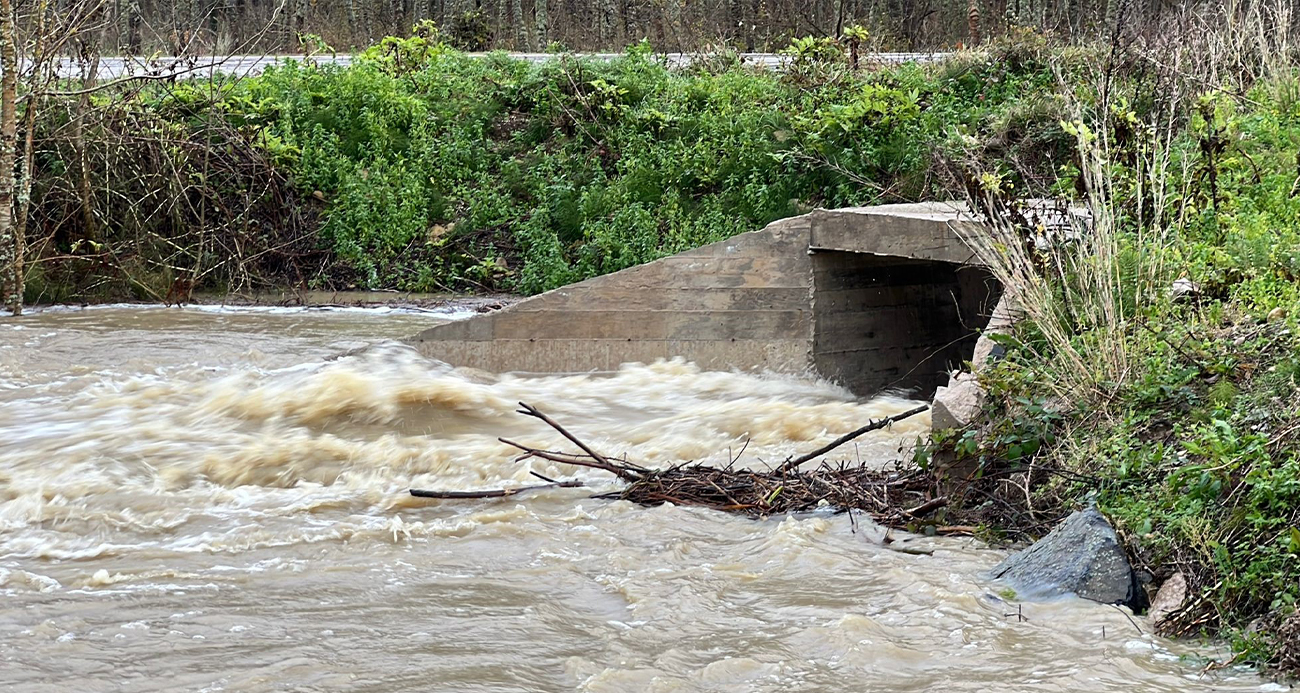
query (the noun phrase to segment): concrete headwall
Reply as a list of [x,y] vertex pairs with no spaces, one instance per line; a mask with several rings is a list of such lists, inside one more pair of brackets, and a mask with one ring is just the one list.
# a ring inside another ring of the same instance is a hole
[[469,366],[495,372],[579,372],[615,370],[623,363],[681,356],[706,368],[805,372],[810,366],[808,346],[812,335],[811,266],[807,249],[811,222],[807,216],[778,221],[763,229],[622,271],[566,286],[525,300],[495,313],[436,327],[416,335],[412,341],[423,354],[459,366]]
[[996,298],[982,269],[965,267],[972,255],[954,228],[969,223],[955,207],[938,205],[892,205],[870,208],[822,211],[776,222],[763,229],[646,264],[553,290],[490,314],[425,330],[410,340],[425,355],[456,365],[498,372],[564,373],[614,370],[623,363],[681,356],[706,368],[821,374],[866,395],[884,388],[914,388],[927,393],[943,382],[947,371],[969,356],[976,336]]

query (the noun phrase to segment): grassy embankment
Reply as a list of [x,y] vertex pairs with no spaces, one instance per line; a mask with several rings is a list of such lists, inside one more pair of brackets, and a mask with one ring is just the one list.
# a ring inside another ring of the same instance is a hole
[[1048,191],[1087,206],[1092,224],[1050,229],[1018,215],[996,163],[968,158],[968,166],[994,208],[995,234],[979,250],[1019,303],[1024,320],[1005,338],[1006,358],[980,377],[990,393],[985,421],[973,430],[937,432],[931,453],[975,474],[963,509],[987,513],[989,532],[1041,533],[1065,511],[1092,500],[1115,521],[1139,567],[1151,575],[1153,589],[1177,572],[1185,576],[1189,592],[1182,608],[1158,625],[1168,635],[1217,634],[1231,639],[1239,660],[1294,673],[1300,668],[1300,352],[1295,331],[1300,310],[1300,71],[1286,35],[1257,16],[1224,15],[1159,51],[1148,45],[1114,46],[1107,54],[1053,60],[1077,153]]
[[1043,64],[1009,64],[993,57],[953,72],[906,67],[879,72],[851,71],[840,48],[826,42],[801,43],[796,69],[781,74],[746,68],[724,54],[692,71],[671,72],[644,49],[608,63],[562,57],[538,66],[500,56],[471,58],[430,37],[385,40],[348,69],[288,62],[264,74],[222,86],[203,82],[151,85],[130,94],[96,93],[84,135],[89,185],[81,186],[74,128],[78,104],[54,105],[39,130],[33,229],[49,229],[48,244],[34,237],[30,245],[60,259],[40,264],[27,293],[34,302],[130,294],[146,299],[163,295],[177,278],[216,292],[287,284],[319,288],[537,292],[712,242],[812,208],[961,196],[936,164],[943,143],[959,130],[1008,150],[1022,146],[1068,158],[1069,140],[1052,117],[1037,131],[1015,133],[1015,120],[1053,80]]
[[[100,96],[85,141],[91,222],[86,219],[66,109],[52,109],[43,127],[33,208],[33,247],[46,256],[28,286],[31,300],[128,292],[161,297],[178,277],[218,290],[288,282],[315,287],[538,291],[710,242],[808,208],[972,195],[1000,204],[1020,195],[1052,195],[1086,201],[1095,223],[1079,233],[1049,233],[1012,213],[997,214],[998,241],[983,250],[1028,317],[1004,341],[1008,356],[981,377],[990,392],[987,421],[974,431],[937,433],[934,449],[977,470],[964,511],[985,509],[990,534],[1040,531],[1091,494],[1112,517],[1155,584],[1179,571],[1191,587],[1187,607],[1164,624],[1168,632],[1226,634],[1244,659],[1296,670],[1300,659],[1300,347],[1293,333],[1300,308],[1300,77],[1285,37],[1222,17],[1161,47],[1138,43],[1056,48],[1025,34],[940,65],[856,73],[828,43],[802,42],[795,68],[783,74],[756,72],[719,57],[712,65],[674,74],[640,50],[607,64],[563,59],[536,67],[500,57],[472,60],[429,38],[389,40],[348,69],[289,64],[239,83],[155,85],[122,99]],[[1179,301],[1168,290],[1181,278],[1196,289]]]

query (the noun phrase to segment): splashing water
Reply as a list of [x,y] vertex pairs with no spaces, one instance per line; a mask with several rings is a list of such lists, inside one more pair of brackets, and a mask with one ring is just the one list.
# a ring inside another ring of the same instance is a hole
[[[723,464],[744,447],[748,464],[775,463],[912,403],[891,397],[862,402],[832,384],[786,377],[707,372],[680,361],[626,366],[616,373],[528,378],[451,369],[394,341],[440,318],[418,313],[116,309],[40,313],[0,324],[0,689],[23,691],[103,690],[556,691],[852,691],[1002,690],[1065,691],[1282,690],[1239,669],[1200,679],[1201,650],[1153,637],[1143,621],[1080,599],[1022,606],[1024,621],[980,576],[1003,555],[966,540],[913,538],[934,555],[909,555],[882,547],[880,528],[832,515],[757,521],[694,508],[652,508],[588,499],[592,489],[555,489],[498,501],[427,501],[409,498],[407,488],[481,489],[530,483],[532,472],[614,488],[608,474],[535,460],[518,463],[498,435],[550,448],[567,447],[541,423],[513,414],[519,400],[539,405],[596,448],[654,466],[694,460]],[[929,423],[919,416],[840,452],[871,465],[894,459]]]

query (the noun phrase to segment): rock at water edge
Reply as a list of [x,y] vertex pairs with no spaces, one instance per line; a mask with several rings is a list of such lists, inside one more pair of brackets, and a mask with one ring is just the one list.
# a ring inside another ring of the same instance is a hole
[[1174,574],[1162,584],[1151,604],[1148,615],[1152,623],[1158,626],[1165,618],[1181,609],[1186,599],[1187,593],[1187,583],[1184,575],[1180,572]]
[[1056,597],[1072,593],[1080,597],[1104,603],[1125,605],[1137,612],[1146,606],[1146,597],[1112,526],[1098,510],[1091,508],[1075,512],[1047,535],[1031,546],[1007,558],[992,570],[992,577],[1006,583],[1014,589],[1019,597],[1030,600]]
[[985,399],[985,392],[975,375],[968,373],[958,373],[951,376],[948,386],[937,388],[933,399],[931,420],[933,429],[938,430],[950,428],[966,428],[976,421],[982,411]]

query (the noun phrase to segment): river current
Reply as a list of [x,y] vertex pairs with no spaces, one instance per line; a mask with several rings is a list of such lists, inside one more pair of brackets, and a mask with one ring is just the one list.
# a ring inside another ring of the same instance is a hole
[[[861,401],[832,384],[788,377],[705,372],[681,361],[629,366],[610,374],[528,377],[456,370],[420,356],[396,340],[456,315],[395,311],[220,310],[109,307],[0,318],[0,691],[845,691],[1284,691],[1240,667],[1201,675],[1213,649],[1154,637],[1145,618],[1083,600],[1008,605],[981,575],[1006,554],[969,539],[892,536],[865,520],[832,514],[755,520],[695,508],[638,506],[589,498],[592,488],[552,489],[499,500],[414,500],[406,489],[472,490],[530,484],[530,473],[585,480],[597,490],[616,488],[606,474],[535,460],[518,463],[498,435],[554,449],[569,447],[541,423],[513,413],[520,400],[540,407],[598,449],[654,466],[693,460],[722,464],[742,450],[749,465],[780,461],[913,403],[890,397]],[[929,427],[925,417],[915,417],[838,454],[868,464],[883,464]]]

